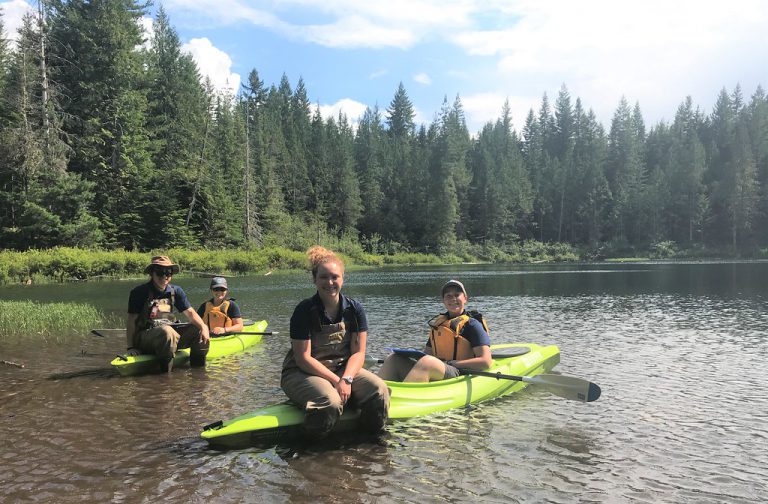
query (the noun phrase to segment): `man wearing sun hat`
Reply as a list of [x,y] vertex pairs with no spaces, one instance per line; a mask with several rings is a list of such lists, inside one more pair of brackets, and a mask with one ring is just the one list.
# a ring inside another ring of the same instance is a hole
[[[210,338],[208,328],[189,302],[182,288],[170,283],[172,276],[179,272],[179,266],[171,261],[168,256],[154,256],[144,272],[150,276],[149,282],[138,286],[130,291],[126,331],[127,337],[128,355],[153,354],[159,357],[161,371],[167,372],[172,369],[173,357],[179,348],[190,348],[190,365],[195,366],[204,366]],[[189,322],[189,325],[172,325],[176,320],[175,311],[184,315]]]
[[423,353],[395,351],[387,357],[377,374],[385,380],[412,382],[424,382],[455,378],[461,374],[461,369],[486,370],[492,365],[489,331],[486,322],[479,312],[465,310],[468,299],[467,291],[462,282],[452,279],[442,285],[441,294],[443,304],[447,311],[436,316],[429,320],[430,333]]

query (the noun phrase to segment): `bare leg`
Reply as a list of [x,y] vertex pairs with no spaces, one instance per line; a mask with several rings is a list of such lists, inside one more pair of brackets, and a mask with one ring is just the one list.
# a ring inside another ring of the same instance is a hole
[[381,379],[391,381],[402,381],[414,365],[414,361],[407,357],[393,353],[387,356],[378,372],[376,373]]
[[418,360],[412,368],[407,374],[403,380],[405,382],[426,382],[442,380],[445,376],[445,364],[439,359],[435,357],[427,355]]

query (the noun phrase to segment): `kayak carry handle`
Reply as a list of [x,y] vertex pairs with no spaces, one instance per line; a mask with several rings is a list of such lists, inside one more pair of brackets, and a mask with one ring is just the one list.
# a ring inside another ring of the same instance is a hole
[[120,354],[116,354],[116,357],[121,360],[124,361],[128,361],[128,359],[126,355]]
[[218,429],[222,427],[223,427],[223,422],[224,421],[220,420],[207,425],[203,426],[203,431]]

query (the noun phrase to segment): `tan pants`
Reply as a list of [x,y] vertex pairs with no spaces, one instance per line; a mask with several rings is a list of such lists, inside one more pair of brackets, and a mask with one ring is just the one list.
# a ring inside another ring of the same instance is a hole
[[[324,378],[305,373],[296,367],[283,372],[281,382],[282,389],[292,401],[306,411],[303,427],[305,434],[314,438],[320,438],[330,433],[344,409],[341,399],[333,384]],[[389,393],[385,383],[379,377],[362,368],[355,377],[351,387],[351,396],[347,407],[360,408],[360,424],[362,429],[372,433],[377,433],[384,429],[387,419],[389,404]]]
[[200,341],[200,333],[198,328],[192,325],[176,328],[166,325],[139,332],[137,336],[139,349],[143,353],[156,355],[163,359],[171,359],[179,348],[190,348],[190,357],[201,358],[205,356],[208,352],[208,345],[203,345]]

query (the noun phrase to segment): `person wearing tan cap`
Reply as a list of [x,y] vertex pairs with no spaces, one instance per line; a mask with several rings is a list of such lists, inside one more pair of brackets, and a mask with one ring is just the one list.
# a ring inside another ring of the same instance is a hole
[[377,374],[385,380],[411,382],[426,382],[454,378],[461,374],[461,369],[484,370],[489,368],[492,362],[489,331],[484,319],[479,312],[465,310],[469,298],[463,283],[457,280],[450,280],[442,286],[442,301],[447,311],[434,317],[428,322],[430,333],[423,352],[395,352],[388,355]]
[[[168,256],[154,256],[144,272],[150,276],[149,282],[136,287],[130,291],[126,331],[127,337],[128,355],[153,354],[159,356],[161,372],[169,372],[172,368],[173,358],[176,351],[181,348],[190,348],[190,366],[204,366],[210,340],[209,329],[191,305],[181,287],[170,283],[173,275],[179,272],[179,266],[171,261]],[[191,325],[179,326],[171,325],[177,320],[174,311],[183,314]]]

